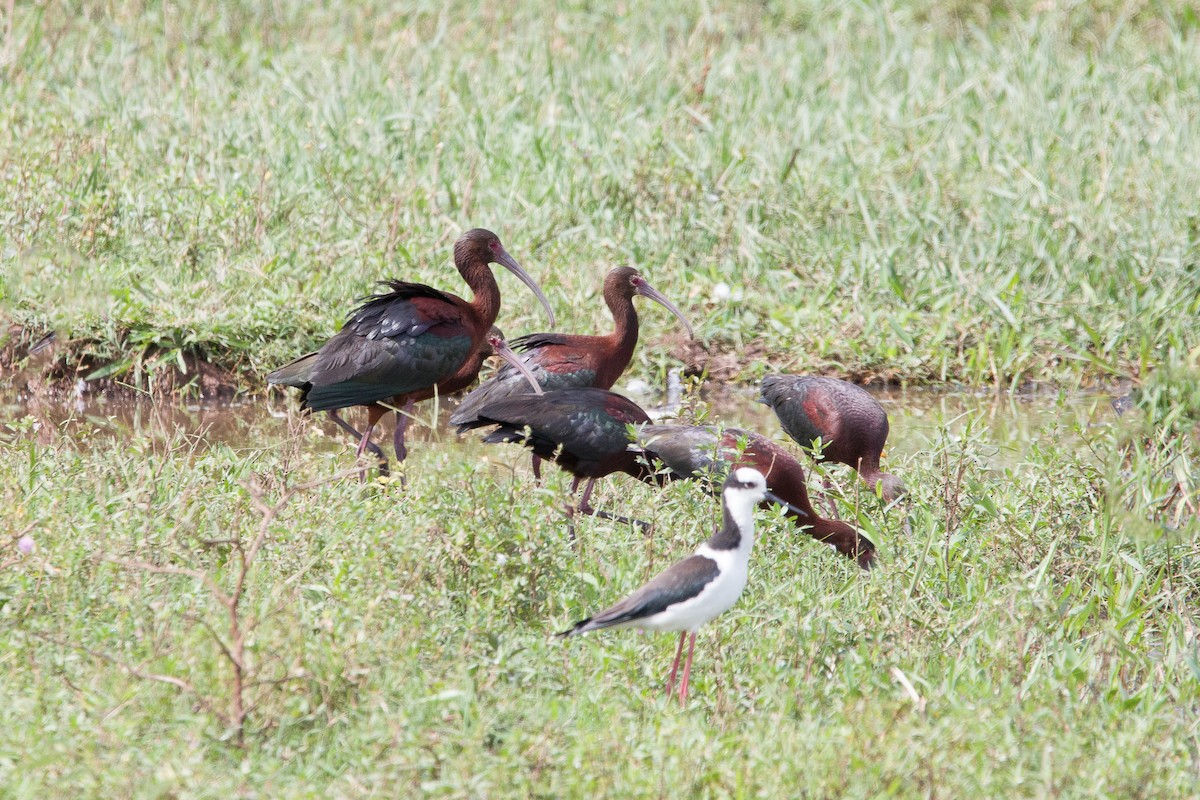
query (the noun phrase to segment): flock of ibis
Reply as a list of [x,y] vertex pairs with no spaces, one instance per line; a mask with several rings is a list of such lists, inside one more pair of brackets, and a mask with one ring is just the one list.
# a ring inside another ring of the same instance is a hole
[[[602,294],[616,325],[608,335],[529,334],[508,343],[494,324],[500,309],[500,292],[489,265],[498,263],[516,275],[539,298],[553,327],[554,313],[540,288],[490,231],[475,228],[461,235],[454,245],[454,264],[474,295],[471,302],[423,284],[387,280],[387,291],[363,298],[340,331],[319,348],[270,373],[269,383],[300,388],[303,409],[328,412],[335,423],[357,439],[357,458],[370,451],[382,475],[390,474],[386,456],[370,437],[389,410],[398,412],[393,441],[397,461],[406,459],[405,432],[416,402],[467,389],[488,357],[497,354],[504,362],[495,375],[465,397],[449,420],[461,432],[488,428],[484,442],[520,442],[532,450],[534,479],[540,480],[541,460],[552,460],[575,478],[567,513],[573,537],[575,514],[596,515],[646,527],[646,523],[596,510],[590,503],[596,480],[620,472],[659,486],[669,480],[696,479],[722,495],[723,526],[692,555],[676,563],[617,604],[560,633],[563,637],[611,626],[681,632],[679,644],[667,684],[667,695],[673,694],[685,640],[692,635],[677,694],[686,703],[696,630],[735,603],[746,584],[749,555],[754,540],[753,507],[779,505],[800,530],[868,570],[876,561],[876,546],[847,522],[821,516],[810,502],[802,465],[784,447],[752,431],[729,427],[653,423],[642,407],[610,390],[631,361],[638,337],[637,295],[668,308],[691,336],[693,330],[682,312],[635,269],[620,266],[607,273]],[[901,480],[880,470],[880,458],[889,429],[886,413],[870,394],[852,384],[827,377],[774,375],[763,378],[761,400],[774,410],[784,430],[805,449],[818,448],[824,460],[850,465],[882,500],[891,505],[905,492]],[[337,413],[355,405],[367,407],[367,425],[361,433]]]

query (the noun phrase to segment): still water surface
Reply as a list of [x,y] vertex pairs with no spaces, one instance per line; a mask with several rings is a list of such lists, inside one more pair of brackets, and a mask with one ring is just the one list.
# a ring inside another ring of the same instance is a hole
[[[92,399],[29,400],[0,396],[0,440],[36,439],[48,445],[64,436],[82,444],[100,439],[196,437],[198,444],[222,443],[235,448],[258,449],[289,437],[289,405],[280,395],[229,403],[211,404]],[[873,392],[888,413],[891,427],[887,453],[894,457],[915,456],[944,437],[959,435],[970,427],[973,436],[990,446],[989,457],[995,467],[1019,464],[1034,440],[1070,448],[1080,444],[1073,432],[1077,426],[1110,425],[1116,420],[1108,394],[1045,394],[1023,395],[915,390],[886,390]],[[685,414],[700,411],[706,420],[748,428],[787,442],[770,408],[756,402],[752,388],[712,386],[686,402]],[[409,427],[408,441],[438,447],[452,447],[456,437],[445,425],[454,399],[442,402],[436,428],[415,424]],[[350,449],[351,441],[320,414],[313,421],[326,436],[317,438],[315,446]],[[663,395],[625,392],[649,409],[664,403]],[[434,410],[431,402],[417,408],[420,418],[427,421]],[[384,422],[383,439],[390,445],[391,419]],[[353,409],[345,416],[357,425],[362,423]]]

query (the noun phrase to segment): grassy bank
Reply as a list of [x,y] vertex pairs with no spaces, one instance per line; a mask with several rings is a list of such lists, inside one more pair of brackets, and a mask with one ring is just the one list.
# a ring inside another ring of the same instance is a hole
[[[806,3],[730,4],[699,12],[690,4],[632,3],[619,14],[575,3],[552,11],[506,5],[359,3],[354,13],[286,0],[275,3],[20,4],[0,52],[0,176],[0,294],[10,321],[7,356],[17,359],[47,329],[60,333],[51,367],[61,374],[98,370],[140,386],[156,370],[208,360],[257,388],[263,372],[336,331],[346,309],[379,278],[397,276],[462,291],[449,265],[449,242],[465,226],[490,226],[547,289],[566,331],[607,327],[596,290],[607,267],[632,262],[689,313],[708,353],[738,353],[734,376],[749,380],[766,368],[825,371],[865,379],[982,384],[1139,378],[1162,364],[1194,376],[1200,351],[1200,118],[1200,21],[1187,3],[865,4],[833,9]],[[651,310],[635,371],[647,376],[675,357],[703,369],[709,356],[665,337],[673,321]],[[499,323],[512,335],[542,329],[545,323],[515,280],[501,278],[507,302]],[[733,289],[728,300],[713,295],[720,282]]]
[[[601,520],[582,522],[576,549],[568,544],[559,504],[568,483],[556,469],[543,489],[535,489],[520,450],[427,444],[413,450],[408,490],[344,480],[287,492],[347,466],[345,448],[319,445],[307,421],[255,433],[253,446],[204,445],[191,436],[99,438],[16,425],[0,453],[0,500],[9,510],[0,577],[0,782],[7,797],[435,796],[439,797],[754,796],[795,797],[1192,797],[1198,779],[1200,672],[1196,659],[1197,521],[1172,491],[1176,465],[1194,473],[1195,448],[1184,440],[1121,452],[1121,435],[1108,428],[1045,427],[1005,470],[987,468],[996,451],[983,415],[942,422],[919,454],[891,461],[912,489],[912,535],[868,499],[855,511],[855,483],[835,473],[848,500],[842,507],[881,547],[882,567],[868,575],[764,512],[749,588],[737,607],[700,636],[691,705],[683,711],[660,696],[674,638],[618,631],[564,643],[549,636],[690,550],[715,520],[716,506],[692,484],[655,491],[615,478],[600,491],[602,507],[643,517],[657,526],[653,537]],[[244,647],[237,649],[227,606],[251,553],[237,609]],[[22,557],[13,545],[19,535],[32,536],[36,549]],[[1061,444],[1083,439],[1077,455]]]

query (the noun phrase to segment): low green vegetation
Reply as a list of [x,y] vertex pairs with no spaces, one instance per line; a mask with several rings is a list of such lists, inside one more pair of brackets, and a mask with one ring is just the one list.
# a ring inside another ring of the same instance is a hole
[[[1110,428],[1052,422],[1000,459],[984,415],[950,418],[932,410],[935,434],[889,463],[912,487],[910,535],[842,472],[830,470],[845,498],[840,509],[881,546],[882,567],[868,575],[764,511],[748,590],[736,607],[701,634],[690,707],[681,709],[661,693],[675,637],[615,631],[565,643],[550,636],[690,551],[716,521],[716,505],[692,483],[655,490],[615,477],[598,492],[601,506],[653,522],[654,536],[601,520],[582,521],[572,548],[560,508],[569,481],[557,469],[536,489],[519,448],[424,442],[411,455],[408,488],[331,479],[348,467],[347,447],[322,443],[304,418],[252,431],[253,447],[198,444],[194,437],[90,436],[87,422],[33,432],[32,421],[10,424],[0,456],[0,501],[8,508],[0,585],[0,782],[7,796],[438,796],[1179,797],[1196,794],[1200,673],[1196,652],[1197,520],[1177,490],[1179,472],[1195,475],[1195,446],[1171,449]],[[236,647],[227,604],[256,541],[237,611],[244,647]],[[11,545],[20,534],[33,536],[37,549],[24,557]]]
[[[355,481],[348,449],[305,416],[267,421],[234,442],[192,433],[109,433],[97,418],[60,424],[35,405],[0,427],[0,797],[1195,797],[1200,783],[1200,654],[1197,648],[1200,372],[1200,20],[1188,2],[1013,2],[490,4],[157,3],[116,2],[21,4],[0,29],[0,366],[62,378],[91,377],[151,391],[210,370],[258,392],[264,372],[321,342],[376,279],[397,276],[461,293],[449,246],[464,227],[489,226],[546,289],[566,331],[608,328],[597,291],[609,266],[633,263],[690,316],[701,346],[686,346],[669,315],[649,308],[631,375],[654,378],[679,361],[747,382],[772,369],[918,384],[1021,386],[1045,380],[1066,389],[1040,429],[1018,437],[986,414],[927,411],[924,439],[906,441],[888,461],[911,489],[905,521],[833,469],[840,512],[880,546],[881,568],[867,575],[764,511],[748,589],[736,608],[701,633],[688,708],[661,696],[675,638],[618,631],[563,643],[550,636],[691,550],[716,522],[717,504],[692,483],[653,489],[615,477],[597,492],[601,506],[653,522],[654,535],[601,520],[582,520],[573,546],[560,508],[570,481],[555,469],[536,487],[520,449],[419,440],[407,464],[408,483]],[[1138,407],[1113,427],[1104,400],[1077,416],[1071,389],[1128,380]],[[502,326],[511,336],[545,328],[545,317],[519,283],[502,275]],[[720,418],[690,397],[686,415]]]
[[[361,2],[352,10],[286,0],[270,3],[19,4],[2,53],[0,171],[0,293],[18,331],[7,342],[17,357],[46,330],[58,330],[57,374],[106,375],[142,387],[156,370],[209,359],[260,388],[262,372],[329,336],[377,278],[401,277],[462,291],[450,266],[449,243],[466,226],[492,227],[548,290],[565,330],[593,330],[610,324],[597,294],[604,271],[620,262],[636,265],[690,314],[709,353],[737,352],[734,375],[751,380],[768,367],[918,383],[1012,384],[1141,378],[1160,364],[1197,374],[1200,303],[1200,20],[1190,2],[898,3],[625,4],[620,7]],[[636,372],[648,375],[681,355],[701,370],[707,357],[664,338],[674,321],[651,310]],[[499,323],[514,336],[545,325],[517,282],[501,278],[507,302]],[[729,300],[713,299],[720,282],[732,289]]]

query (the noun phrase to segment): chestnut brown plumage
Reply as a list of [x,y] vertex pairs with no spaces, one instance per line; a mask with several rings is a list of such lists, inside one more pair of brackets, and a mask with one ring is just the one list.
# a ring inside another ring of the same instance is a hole
[[871,541],[845,522],[821,517],[812,507],[806,487],[803,467],[786,449],[752,431],[729,427],[651,424],[639,427],[637,434],[637,446],[648,459],[661,461],[671,472],[671,477],[688,478],[695,477],[705,481],[710,491],[716,493],[725,477],[731,470],[741,467],[752,467],[763,474],[772,493],[787,504],[785,512],[803,532],[818,541],[831,545],[839,553],[855,561],[864,569],[870,568],[876,561],[876,548]]
[[[589,387],[610,389],[630,363],[639,336],[639,321],[633,298],[640,295],[660,304],[677,317],[691,337],[694,331],[680,310],[645,279],[638,270],[628,267],[618,267],[610,271],[605,278],[603,296],[615,323],[613,332],[606,335],[575,335],[548,333],[530,334],[513,340],[512,344],[542,387],[548,390]],[[496,375],[466,396],[450,418],[451,425],[465,426],[478,419],[479,409],[504,397],[529,392],[528,383],[511,367],[503,365]],[[534,475],[540,478],[539,455],[533,455]]]
[[884,500],[890,504],[905,492],[904,484],[896,476],[880,471],[880,459],[889,431],[887,414],[877,400],[860,387],[842,380],[818,376],[769,375],[762,379],[760,401],[773,408],[785,432],[805,448],[811,450],[814,440],[821,439],[823,460],[845,464],[855,469],[873,491],[878,487]]
[[476,228],[461,235],[454,245],[455,266],[473,293],[472,302],[422,284],[386,281],[387,291],[366,297],[339,332],[317,351],[302,357],[269,374],[269,383],[301,387],[305,409],[333,411],[359,405],[368,407],[368,424],[360,438],[357,456],[369,448],[382,459],[382,451],[369,443],[373,428],[389,409],[383,403],[402,409],[393,439],[398,460],[405,460],[404,433],[415,402],[464,388],[474,380],[488,347],[487,337],[500,309],[500,292],[489,265],[496,262],[515,274],[537,295],[553,325],[554,315],[540,288],[507,252],[494,232]]

